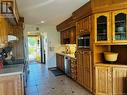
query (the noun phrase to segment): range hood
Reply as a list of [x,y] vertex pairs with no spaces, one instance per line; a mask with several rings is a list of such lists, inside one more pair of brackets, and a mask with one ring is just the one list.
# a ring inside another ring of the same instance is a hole
[[19,40],[18,39],[16,36],[12,35],[8,35],[8,42],[11,42]]

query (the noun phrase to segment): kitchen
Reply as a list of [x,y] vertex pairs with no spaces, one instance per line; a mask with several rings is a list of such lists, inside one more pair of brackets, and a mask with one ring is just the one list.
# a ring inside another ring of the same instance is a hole
[[[40,0],[30,2],[29,0],[24,2],[16,0],[2,0],[1,3],[0,28],[0,68],[0,95],[26,95],[40,95],[77,95],[81,93],[81,95],[119,95],[123,95],[127,93],[127,60],[126,55],[127,47],[127,0],[106,0],[102,2],[101,0],[79,0],[81,1],[73,0],[68,1],[58,0],[49,0],[39,4]],[[47,31],[47,35],[46,42],[47,43],[46,64],[29,65],[27,51],[28,53],[27,40],[27,32],[31,31],[37,32],[39,31],[43,33]],[[59,12],[65,9],[61,9],[62,4],[69,6],[66,11],[70,14],[65,15],[63,11],[61,16],[59,13],[57,17],[55,13],[52,17],[47,12],[49,10],[44,8],[47,7],[51,7],[48,9],[54,9],[55,12]],[[57,77],[52,74],[48,68],[52,68],[50,67],[54,67],[61,71],[64,74]],[[44,18],[45,22],[41,20],[43,19],[37,16],[41,15],[45,12]],[[28,25],[33,22],[36,25]],[[40,12],[43,9],[46,11],[44,12]],[[58,8],[54,7],[59,4]],[[28,3],[30,6],[26,7]],[[34,12],[27,12],[32,10]],[[39,20],[41,23],[37,24]],[[42,9],[39,11],[40,6]],[[40,13],[41,14],[38,13],[37,8]],[[33,79],[30,79],[31,75]],[[29,86],[29,80],[31,81]],[[37,5],[33,4],[36,3]],[[61,86],[58,85],[61,84]]]

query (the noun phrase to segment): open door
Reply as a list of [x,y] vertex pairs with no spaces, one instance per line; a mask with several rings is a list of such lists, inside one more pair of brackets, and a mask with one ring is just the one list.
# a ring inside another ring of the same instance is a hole
[[36,61],[40,63],[41,63],[42,59],[41,50],[41,42],[40,35],[28,35],[28,43],[29,57],[29,61]]

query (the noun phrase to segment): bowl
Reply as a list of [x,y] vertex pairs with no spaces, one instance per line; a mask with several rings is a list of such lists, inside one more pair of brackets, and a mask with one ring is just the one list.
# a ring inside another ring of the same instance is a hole
[[104,52],[104,56],[105,60],[109,62],[113,62],[117,61],[118,55],[118,53],[112,52]]

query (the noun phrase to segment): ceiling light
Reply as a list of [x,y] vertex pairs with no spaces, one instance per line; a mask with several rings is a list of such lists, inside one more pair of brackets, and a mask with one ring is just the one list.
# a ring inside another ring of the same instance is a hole
[[43,21],[41,21],[41,23],[46,23]]

